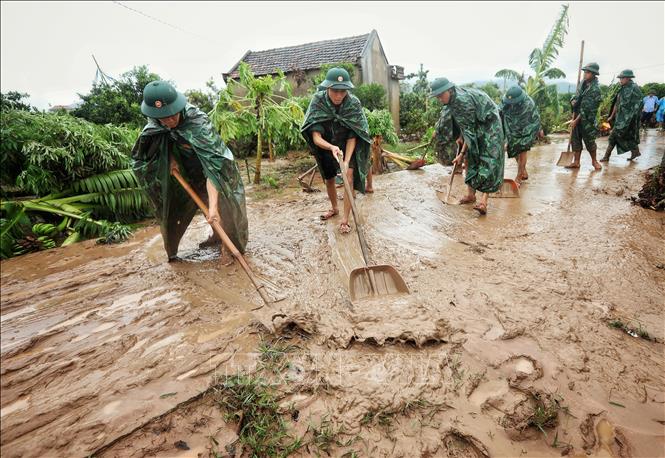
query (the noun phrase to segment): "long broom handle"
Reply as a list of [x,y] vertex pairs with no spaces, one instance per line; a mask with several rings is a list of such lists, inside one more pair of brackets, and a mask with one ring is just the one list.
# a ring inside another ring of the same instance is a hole
[[[213,221],[210,225],[220,238],[224,244],[244,270],[265,304],[269,306],[271,302],[264,290],[264,285],[260,284],[253,274],[250,268],[242,255],[235,246],[222,227],[217,221]],[[172,170],[171,173],[194,201],[204,214],[207,220],[209,212],[207,207],[198,195],[177,170]]]
[[[581,78],[581,71],[583,64],[584,44],[584,40],[582,40],[581,45],[580,56],[578,68],[578,73],[576,89],[576,94],[579,89]],[[567,151],[570,151],[572,143],[572,139],[574,127],[571,127],[568,146]],[[575,115],[573,112],[572,119],[573,120],[575,119]]]

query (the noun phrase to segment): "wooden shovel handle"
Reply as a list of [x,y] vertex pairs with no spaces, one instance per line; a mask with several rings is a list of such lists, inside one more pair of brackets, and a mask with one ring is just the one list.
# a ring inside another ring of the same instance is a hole
[[[242,255],[235,246],[222,227],[217,221],[213,221],[210,225],[220,238],[225,246],[231,252],[233,256],[239,263],[244,270],[262,299],[266,305],[270,305],[271,302],[264,290],[264,285],[260,284],[253,274],[250,268]],[[208,208],[198,195],[177,170],[173,169],[171,173],[194,201],[204,214],[207,220],[209,213]]]

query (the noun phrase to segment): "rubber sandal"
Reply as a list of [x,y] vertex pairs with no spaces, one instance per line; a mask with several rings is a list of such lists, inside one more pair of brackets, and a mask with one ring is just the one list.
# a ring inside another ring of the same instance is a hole
[[329,210],[328,212],[322,215],[320,215],[320,219],[321,221],[325,221],[339,214],[339,211],[337,211]]
[[485,204],[479,203],[472,208],[475,210],[479,212],[481,216],[482,215],[485,215],[487,212],[487,208]]

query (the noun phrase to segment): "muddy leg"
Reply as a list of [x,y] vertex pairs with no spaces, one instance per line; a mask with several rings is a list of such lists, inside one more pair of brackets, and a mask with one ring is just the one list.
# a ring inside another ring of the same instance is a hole
[[521,153],[514,157],[517,163],[517,173],[515,179],[515,181],[519,183],[521,182],[522,172],[521,157]]
[[[322,219],[327,219],[337,214],[338,214],[338,205],[336,188],[335,177],[330,179],[325,180],[326,187],[326,191],[332,206],[332,210],[328,212],[328,214],[322,216]],[[331,216],[326,217],[327,215]]]
[[609,143],[603,158],[601,158],[599,162],[608,162],[610,158],[610,156],[615,145],[613,143]]
[[634,148],[636,149],[631,150],[631,155],[627,160],[627,161],[631,161],[640,156],[641,154],[639,150],[639,147]]
[[467,193],[459,202],[459,204],[465,204],[472,203],[476,201],[476,191],[472,187],[467,185]]
[[370,166],[366,181],[366,185],[365,190],[368,193],[373,193],[373,178],[372,180],[373,175],[372,171],[372,167]]
[[594,169],[598,171],[602,170],[602,166],[597,159],[597,148],[595,144],[594,146],[588,149],[589,154],[591,158]]
[[528,180],[528,174],[526,169],[527,159],[527,151],[524,152],[519,155],[519,158],[521,170],[521,180]]
[[574,155],[574,158],[572,163],[564,167],[567,168],[580,168],[581,150],[579,151],[573,151]]

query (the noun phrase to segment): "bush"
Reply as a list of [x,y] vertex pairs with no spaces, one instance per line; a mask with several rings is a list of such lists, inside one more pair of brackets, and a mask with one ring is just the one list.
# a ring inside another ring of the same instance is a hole
[[653,90],[659,99],[665,96],[665,83],[650,82],[645,84],[641,87],[642,91],[645,96],[649,95],[649,92]]
[[370,138],[379,135],[388,143],[395,144],[399,142],[393,123],[392,116],[388,110],[378,110],[370,111],[365,108],[363,108],[368,121]]
[[387,103],[386,90],[381,84],[375,83],[368,84],[362,84],[356,87],[353,93],[361,102],[364,107],[371,111],[376,110],[382,110],[387,108]]
[[110,125],[98,125],[65,114],[37,113],[15,110],[3,111],[0,126],[2,141],[0,148],[0,159],[2,168],[1,183],[3,188],[18,186],[18,193],[42,196],[63,190],[75,181],[108,171],[128,168],[130,164],[130,153],[139,131]]

